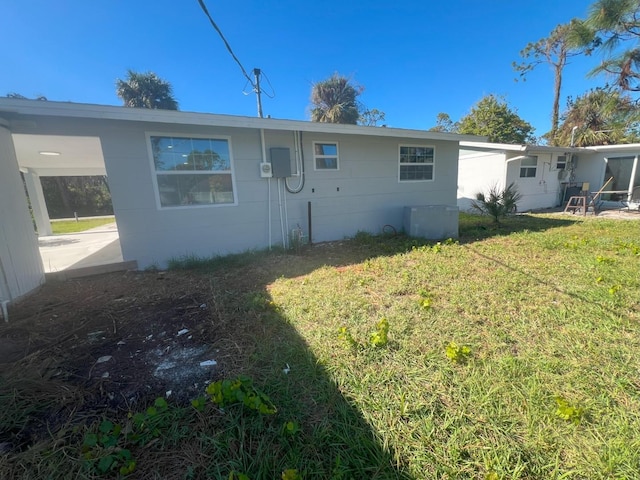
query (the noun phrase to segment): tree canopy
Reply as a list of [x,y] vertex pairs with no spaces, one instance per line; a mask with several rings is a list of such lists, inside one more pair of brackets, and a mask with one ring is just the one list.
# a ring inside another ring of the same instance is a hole
[[590,6],[588,19],[578,24],[575,29],[573,37],[576,44],[581,46],[593,41],[606,56],[601,64],[590,73],[594,74],[607,73],[613,77],[615,85],[626,91],[640,92],[640,2],[636,0],[598,0]]
[[568,98],[567,109],[561,116],[562,123],[558,131],[558,140],[560,145],[584,146],[629,143],[638,142],[639,112],[638,106],[629,96],[622,93],[619,89],[605,88],[596,88],[574,99]]
[[311,120],[315,122],[350,124],[357,124],[360,117],[360,107],[356,98],[363,92],[364,88],[360,86],[352,84],[350,79],[335,72],[330,78],[316,83],[312,85],[311,100],[312,105],[311,112]]
[[381,111],[377,109],[373,108],[374,109],[364,109],[360,114],[358,122],[360,125],[369,126],[377,126],[378,122],[384,122],[385,118],[385,112]]
[[[454,125],[455,133],[486,136],[490,142],[523,144],[528,143],[535,143],[536,139],[533,135],[534,127],[519,116],[514,110],[510,109],[505,100],[492,94],[485,96],[472,107],[470,112]],[[439,116],[439,121],[446,123],[447,118]]]
[[128,70],[126,80],[116,79],[116,94],[123,102],[124,106],[155,109],[178,110],[178,104],[173,95],[172,87],[170,83],[160,78],[153,72],[139,73],[132,70]]
[[562,85],[563,71],[570,58],[590,52],[592,48],[592,41],[579,45],[573,42],[573,30],[578,21],[573,20],[569,23],[557,25],[546,38],[530,43],[520,52],[520,56],[525,60],[521,63],[513,62],[513,68],[518,72],[521,79],[526,80],[526,75],[541,64],[548,64],[554,72],[554,91],[551,117],[552,121],[551,130],[547,135],[550,145],[557,145],[556,138],[559,122],[560,98]]

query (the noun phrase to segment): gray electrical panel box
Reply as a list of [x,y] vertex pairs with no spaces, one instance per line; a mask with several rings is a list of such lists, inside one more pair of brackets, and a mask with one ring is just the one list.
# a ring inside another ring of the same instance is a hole
[[273,177],[278,178],[292,177],[290,149],[286,148],[275,147],[270,149],[270,154],[273,173]]

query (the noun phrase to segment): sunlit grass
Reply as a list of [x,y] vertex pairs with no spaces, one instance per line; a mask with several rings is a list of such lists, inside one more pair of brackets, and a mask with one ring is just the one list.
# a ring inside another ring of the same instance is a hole
[[111,216],[111,217],[96,218],[88,219],[70,220],[52,221],[51,224],[52,231],[54,235],[61,234],[76,233],[85,231],[97,227],[115,222],[115,217]]
[[[274,301],[321,362],[383,440],[395,449],[395,458],[414,478],[494,478],[585,478],[634,478],[640,470],[640,384],[638,380],[640,335],[637,293],[640,289],[639,223],[601,220],[580,221],[538,231],[535,216],[530,225],[535,229],[510,232],[514,223],[478,242],[418,247],[405,253],[378,257],[340,269],[325,267],[302,278],[277,280],[269,289]],[[355,339],[364,343],[380,318],[389,319],[391,344],[385,349],[351,348],[337,335],[340,327],[347,327]],[[579,424],[565,421],[556,415],[558,395],[585,410]],[[464,365],[453,364],[444,353],[450,341],[471,347],[471,359]],[[468,228],[489,227],[481,219],[467,218]],[[427,308],[419,301],[427,294],[431,300]]]
[[[220,411],[210,406],[203,412],[178,410],[155,443],[131,450],[140,465],[133,478],[223,478],[276,479],[291,468],[305,479],[565,479],[640,478],[640,310],[638,302],[640,287],[640,223],[553,215],[510,216],[498,227],[486,218],[462,215],[459,241],[430,242],[398,236],[382,238],[363,233],[339,245],[317,245],[299,255],[251,252],[227,261],[186,257],[173,266],[204,276],[210,287],[211,329],[223,321],[235,325],[233,338],[217,338],[216,343],[232,343],[237,360],[224,375],[250,374],[278,409],[276,415],[265,417],[233,407]],[[29,478],[93,477],[81,463],[77,432],[96,431],[95,424],[52,433],[52,441],[13,456],[0,457],[0,472],[19,472]],[[25,420],[11,406],[38,411],[37,401],[13,387],[0,397],[4,413],[18,425]],[[380,320],[389,322],[388,342],[379,341]],[[292,421],[297,431],[289,436],[282,427]],[[51,394],[40,399],[47,408],[53,402]]]

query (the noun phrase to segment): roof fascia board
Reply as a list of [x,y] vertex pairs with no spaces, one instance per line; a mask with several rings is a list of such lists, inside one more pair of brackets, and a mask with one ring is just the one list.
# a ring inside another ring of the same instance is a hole
[[480,151],[490,151],[507,153],[508,152],[544,153],[577,153],[581,151],[585,151],[585,147],[561,147],[541,145],[515,144],[507,144],[484,142],[474,142],[460,141],[460,148],[469,149]]
[[395,128],[323,123],[304,121],[189,112],[135,108],[75,103],[0,98],[0,112],[29,116],[53,116],[71,118],[79,118],[190,125],[264,129],[271,130],[299,131],[320,133],[362,135],[452,141],[478,141],[484,138],[477,136]]
[[595,146],[585,147],[585,149],[590,151],[597,152],[609,153],[634,151],[640,151],[640,143],[636,143],[632,144],[608,145],[599,146]]

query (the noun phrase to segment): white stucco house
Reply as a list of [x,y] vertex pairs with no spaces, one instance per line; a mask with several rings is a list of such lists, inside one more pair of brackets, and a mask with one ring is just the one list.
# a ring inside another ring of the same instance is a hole
[[485,192],[494,185],[503,188],[511,183],[515,184],[522,197],[518,205],[519,211],[557,207],[563,204],[570,195],[577,195],[585,183],[589,184],[589,192],[598,192],[608,179],[613,177],[598,200],[608,201],[610,205],[629,205],[635,209],[640,201],[640,144],[617,145],[586,147],[560,147],[502,144],[471,141],[462,141],[460,145],[459,171],[457,203],[461,210],[469,210],[477,192]]
[[456,209],[455,229],[457,233],[456,186],[458,182],[458,147],[460,140],[477,141],[478,137],[423,131],[157,110],[0,98],[0,301],[13,300],[41,284],[44,274],[19,172],[23,172],[38,231],[49,232],[49,221],[39,179],[43,176],[68,175],[107,175],[124,261],[136,261],[141,270],[150,266],[165,267],[169,259],[186,255],[212,256],[287,244],[293,231],[314,242],[335,240],[354,235],[360,230],[379,234],[385,226],[402,231],[406,206],[447,206]]

